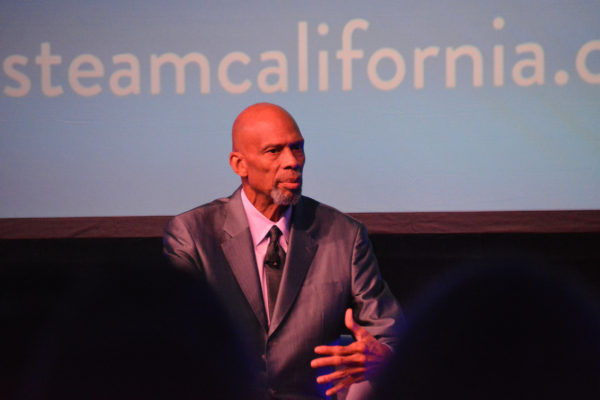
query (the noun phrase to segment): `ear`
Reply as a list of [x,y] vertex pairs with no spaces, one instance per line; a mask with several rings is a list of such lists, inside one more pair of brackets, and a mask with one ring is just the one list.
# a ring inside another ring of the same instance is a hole
[[244,158],[242,153],[234,151],[230,153],[229,160],[230,165],[233,171],[238,175],[243,178],[247,177],[248,174],[246,162]]

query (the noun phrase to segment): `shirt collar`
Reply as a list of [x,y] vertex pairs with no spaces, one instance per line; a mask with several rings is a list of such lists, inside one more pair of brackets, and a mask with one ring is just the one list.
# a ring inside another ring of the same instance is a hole
[[289,243],[290,227],[292,207],[288,206],[279,220],[275,223],[264,216],[261,212],[257,210],[247,197],[243,189],[241,191],[242,203],[248,222],[254,246],[256,247],[260,242],[264,240],[267,234],[273,225],[276,225],[281,231],[286,243]]

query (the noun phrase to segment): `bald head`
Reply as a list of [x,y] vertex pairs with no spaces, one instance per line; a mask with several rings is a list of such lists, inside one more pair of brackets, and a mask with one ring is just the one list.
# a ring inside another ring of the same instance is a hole
[[247,143],[255,135],[260,135],[270,129],[274,125],[281,125],[286,127],[291,130],[300,131],[293,117],[283,108],[277,105],[269,103],[256,103],[246,108],[238,115],[233,124],[232,131],[232,151],[244,151]]

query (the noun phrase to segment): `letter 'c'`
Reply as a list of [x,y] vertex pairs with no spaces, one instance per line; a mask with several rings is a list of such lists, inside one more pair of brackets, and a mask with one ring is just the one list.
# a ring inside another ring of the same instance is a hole
[[238,84],[233,83],[229,78],[228,73],[229,66],[234,62],[238,62],[244,65],[248,65],[250,61],[250,57],[245,53],[237,51],[227,54],[221,61],[218,68],[218,78],[221,85],[228,92],[235,94],[240,94],[246,92],[251,86],[251,82],[247,79]]

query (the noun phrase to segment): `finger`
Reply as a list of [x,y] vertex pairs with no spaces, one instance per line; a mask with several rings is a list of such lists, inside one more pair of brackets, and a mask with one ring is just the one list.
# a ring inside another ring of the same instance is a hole
[[314,350],[316,354],[325,355],[349,355],[358,352],[363,352],[367,349],[365,343],[359,342],[354,342],[350,344],[345,346],[317,346]]
[[349,376],[331,388],[326,391],[326,396],[330,396],[348,387],[354,383],[359,381],[360,379],[361,378]]
[[321,384],[328,383],[338,380],[342,379],[348,376],[354,376],[363,375],[366,371],[366,367],[353,367],[349,368],[344,368],[328,374],[317,377],[317,383]]
[[320,346],[315,347],[314,351],[316,354],[333,355],[342,354],[344,351],[344,347],[346,346],[341,346],[337,345],[329,346],[322,345]]
[[354,321],[353,316],[353,312],[351,308],[347,308],[345,312],[345,324],[347,328],[351,331],[353,331],[356,324]]
[[319,368],[329,366],[339,366],[343,364],[343,357],[341,356],[333,356],[329,357],[323,357],[311,360],[311,367],[314,368]]
[[345,314],[345,324],[348,329],[352,332],[354,337],[359,341],[364,341],[369,340],[372,338],[374,339],[364,328],[356,323],[353,318],[352,309],[348,308]]
[[364,365],[367,361],[367,356],[361,353],[353,353],[352,355],[346,356],[337,356],[323,357],[311,360],[311,368],[318,368],[328,366],[332,366],[336,367],[343,366],[347,366]]

